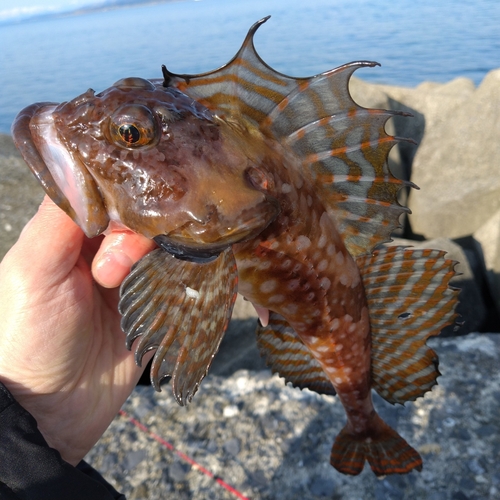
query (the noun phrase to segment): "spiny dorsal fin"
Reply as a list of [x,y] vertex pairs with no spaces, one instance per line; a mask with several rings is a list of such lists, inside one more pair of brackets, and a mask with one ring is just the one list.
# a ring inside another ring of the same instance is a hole
[[373,255],[358,258],[357,262],[364,284],[369,310],[372,341],[372,367],[373,387],[383,398],[392,403],[402,403],[415,400],[433,387],[439,374],[437,354],[425,345],[429,337],[438,335],[443,328],[455,321],[458,290],[451,288],[448,283],[455,274],[454,269],[456,262],[444,258],[445,252],[438,250],[419,250],[402,247],[388,247],[376,251]]
[[388,169],[387,160],[391,148],[402,139],[388,135],[384,128],[388,119],[396,114],[405,114],[390,111],[366,109],[357,105],[351,97],[348,88],[350,78],[357,68],[374,66],[378,63],[366,61],[354,62],[312,77],[298,78],[287,76],[275,71],[264,62],[255,50],[253,39],[255,32],[269,18],[266,17],[253,25],[240,49],[233,59],[217,70],[197,75],[176,75],[164,69],[165,84],[175,86],[227,120],[246,120],[278,139],[280,143],[294,151],[302,164],[305,174],[313,182],[324,205],[337,222],[339,230],[350,253],[355,256],[370,252],[376,245],[389,240],[393,230],[398,227],[400,215],[408,210],[398,203],[397,195],[402,186],[409,184],[395,178]]
[[266,359],[266,363],[271,369],[273,373],[277,373],[293,386],[302,389],[307,388],[321,394],[335,395],[336,393],[331,382],[325,374],[319,363],[311,354],[309,350],[303,343],[292,328],[282,316],[270,311],[269,324],[265,327],[259,324],[256,332],[257,336],[257,343],[262,356]]
[[237,275],[236,264],[231,249],[224,251],[216,260],[202,264],[179,260],[162,249],[156,249],[141,259],[124,280],[120,289],[119,311],[122,315],[121,327],[127,336],[127,348],[131,348],[135,339],[139,338],[135,350],[136,362],[140,365],[143,355],[150,350],[156,350],[151,369],[151,380],[156,390],[160,390],[160,382],[163,378],[172,377],[172,390],[179,404],[184,405],[191,400],[201,381],[205,376],[221,341],[230,319],[237,291]]

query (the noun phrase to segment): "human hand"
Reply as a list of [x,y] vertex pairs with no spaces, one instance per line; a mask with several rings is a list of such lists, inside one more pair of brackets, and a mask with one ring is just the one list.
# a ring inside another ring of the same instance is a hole
[[125,349],[125,336],[120,327],[120,316],[117,309],[119,297],[117,287],[128,272],[132,263],[138,260],[155,246],[153,242],[133,233],[125,231],[113,232],[109,236],[88,239],[71,219],[46,197],[37,213],[24,229],[19,239],[0,264],[0,315],[3,327],[0,337],[0,378],[20,404],[34,416],[41,432],[50,446],[58,450],[67,462],[76,465],[98,440],[135,386],[142,372],[134,363],[134,354]]

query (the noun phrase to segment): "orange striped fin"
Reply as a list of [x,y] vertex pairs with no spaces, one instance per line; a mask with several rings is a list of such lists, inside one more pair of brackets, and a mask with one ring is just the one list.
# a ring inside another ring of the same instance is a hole
[[122,284],[120,291],[121,297],[118,309],[122,315],[122,328],[127,336],[127,348],[131,348],[135,339],[139,338],[135,351],[136,362],[140,366],[143,355],[150,350],[156,350],[151,369],[151,381],[156,390],[160,391],[160,382],[163,378],[172,377],[172,390],[179,404],[184,405],[191,400],[201,381],[205,376],[221,341],[230,319],[237,291],[237,275],[236,264],[231,249],[227,249],[214,261],[201,264],[177,259],[162,249],[157,249],[143,257],[133,268]]
[[377,244],[388,241],[393,230],[398,227],[400,214],[409,211],[398,203],[397,196],[402,186],[412,184],[396,179],[389,170],[386,159],[392,147],[403,139],[387,135],[384,126],[393,115],[405,115],[397,112],[362,108],[353,101],[348,89],[350,78],[356,69],[378,65],[374,62],[362,61],[350,63],[324,73],[305,78],[290,77],[276,72],[263,61],[255,50],[253,39],[256,31],[269,18],[265,18],[253,25],[235,57],[219,69],[199,75],[175,75],[164,68],[165,86],[175,86],[227,120],[254,125],[267,135],[274,137],[284,146],[294,151],[303,166],[304,172],[316,186],[318,194],[327,209],[337,220],[340,232],[350,253],[356,256],[370,252]]
[[293,386],[302,389],[307,388],[321,394],[335,395],[336,393],[331,382],[326,376],[320,365],[283,317],[271,311],[268,325],[264,327],[259,324],[256,334],[258,346],[262,356],[266,359],[267,365],[271,368],[273,373],[277,373]]
[[444,258],[445,252],[438,250],[418,250],[401,247],[388,247],[377,251],[371,256],[360,257],[357,261],[365,288],[369,309],[372,340],[372,386],[383,398],[392,403],[402,403],[415,400],[433,387],[439,374],[438,367],[438,358],[435,352],[426,346],[426,342],[429,337],[438,335],[443,328],[455,321],[458,290],[451,288],[448,283],[455,274],[454,269],[456,262]]
[[418,452],[413,449],[399,434],[385,423],[376,413],[369,427],[364,435],[353,435],[346,427],[340,432],[335,441],[331,452],[330,463],[340,472],[351,475],[356,475],[363,471],[365,460],[368,461],[373,472],[378,476],[407,473],[414,469],[420,471],[422,467],[422,460]]

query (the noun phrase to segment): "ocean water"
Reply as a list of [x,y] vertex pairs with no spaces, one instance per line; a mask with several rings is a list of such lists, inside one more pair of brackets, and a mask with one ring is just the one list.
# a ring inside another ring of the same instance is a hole
[[478,85],[487,72],[500,66],[500,2],[496,0],[398,0],[314,0],[309,2],[293,0],[185,0],[160,3],[29,22],[0,25],[0,132],[8,133],[16,113],[31,102],[46,101],[59,102],[70,99],[90,88],[100,91],[126,76],[161,77],[161,63],[176,73],[197,73],[211,70],[226,63],[238,50],[249,27],[257,20],[270,14],[271,18],[258,32],[255,38],[256,47],[263,59],[278,71],[296,76],[309,76],[354,60],[372,60],[380,62],[383,66],[359,71],[356,75],[368,81],[413,87],[426,80],[445,82],[460,76],[470,77]]

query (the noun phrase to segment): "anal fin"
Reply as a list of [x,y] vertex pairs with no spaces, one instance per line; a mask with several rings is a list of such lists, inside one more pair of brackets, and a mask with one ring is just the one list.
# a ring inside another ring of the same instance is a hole
[[273,373],[277,373],[293,386],[302,389],[306,388],[321,394],[336,395],[335,390],[331,382],[324,372],[321,366],[285,319],[277,313],[270,311],[269,324],[265,327],[259,325],[256,332],[257,336],[257,343],[262,356],[265,357],[267,365],[272,369]]
[[126,334],[126,345],[130,349],[135,339],[139,338],[135,352],[137,365],[140,365],[142,358],[147,351],[157,349],[151,367],[151,381],[156,390],[160,391],[160,381],[167,377],[172,377],[172,390],[179,404],[184,405],[191,400],[201,381],[205,376],[221,341],[230,319],[237,291],[237,273],[235,259],[230,248],[220,254],[216,260],[205,263],[196,263],[177,259],[162,249],[156,249],[141,259],[134,267],[121,285],[119,309],[122,316],[122,328]]

